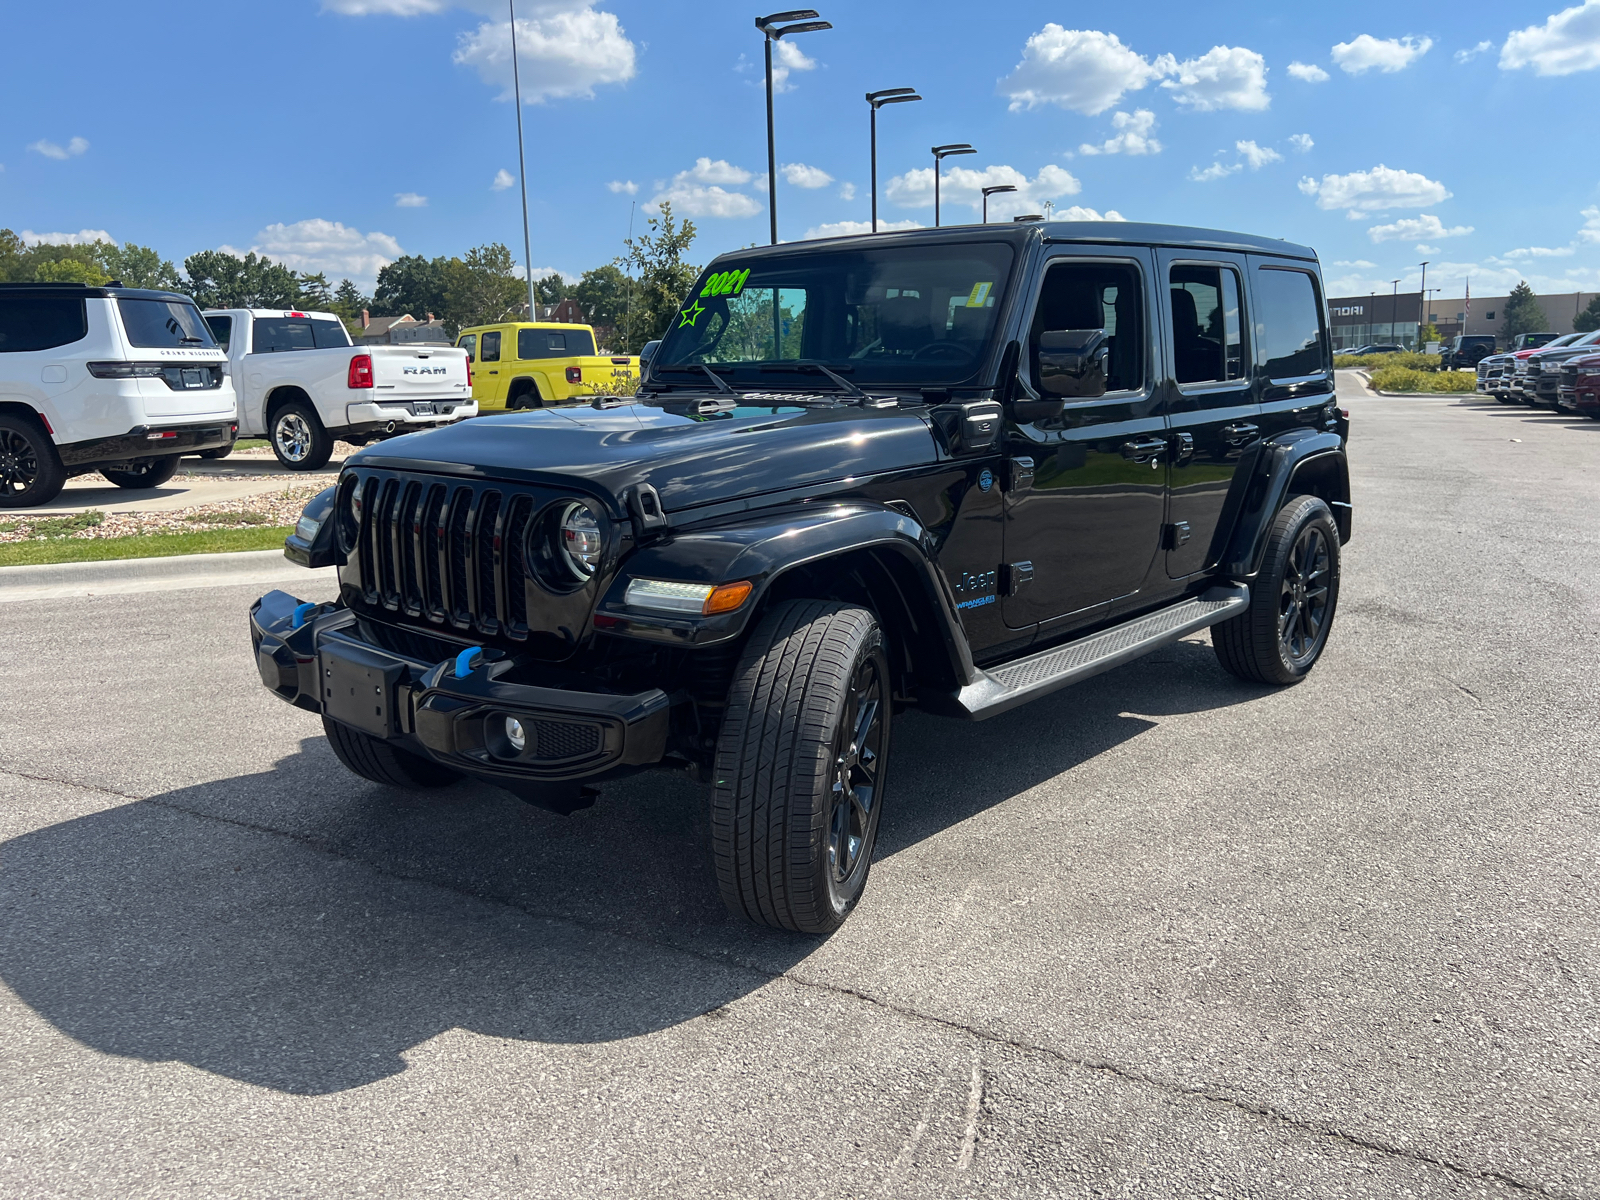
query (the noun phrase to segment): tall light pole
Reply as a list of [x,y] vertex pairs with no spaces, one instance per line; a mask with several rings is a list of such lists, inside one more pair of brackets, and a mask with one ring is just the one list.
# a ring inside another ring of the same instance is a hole
[[[755,19],[755,25],[764,35],[769,196],[770,240],[773,245],[778,241],[776,206],[776,172],[773,103],[772,52],[773,44],[785,35],[832,29],[831,23],[815,19],[819,15],[814,9],[786,11]],[[785,22],[800,22],[779,28],[774,27]]]
[[935,207],[936,227],[940,226],[940,164],[945,157],[977,153],[970,144],[963,143],[932,147],[931,152],[934,158],[935,166]]
[[870,108],[870,165],[871,221],[873,233],[877,231],[876,155],[876,115],[879,108],[885,105],[906,102],[920,101],[922,97],[909,87],[882,90],[864,94]]
[[1422,347],[1422,340],[1421,336],[1422,328],[1426,323],[1424,319],[1426,315],[1426,268],[1430,260],[1425,260],[1420,264],[1421,270],[1421,282],[1419,286],[1420,293],[1419,298],[1419,319],[1417,333],[1417,344],[1416,349],[1420,351]]
[[528,295],[528,321],[537,321],[536,297],[531,265],[531,240],[528,210],[523,130],[521,112],[520,82],[517,57],[514,0],[508,0],[511,26],[511,40],[514,82],[514,103],[517,118],[519,165],[525,241],[525,267]]
[[1395,328],[1395,324],[1397,313],[1397,295],[1399,279],[1396,279],[1393,283],[1391,307],[1391,320],[1389,324],[1390,340],[1392,344],[1396,339]]
[[1015,185],[997,185],[982,188],[983,206],[983,223],[987,225],[987,206],[989,197],[993,194],[1015,192],[1017,189]]

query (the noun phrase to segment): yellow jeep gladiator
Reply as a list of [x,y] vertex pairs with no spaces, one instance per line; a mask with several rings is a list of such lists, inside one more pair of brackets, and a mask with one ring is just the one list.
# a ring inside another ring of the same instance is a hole
[[473,397],[481,410],[533,408],[616,391],[632,394],[640,374],[638,357],[598,355],[592,326],[546,322],[505,322],[462,329],[455,345],[466,350],[473,367]]

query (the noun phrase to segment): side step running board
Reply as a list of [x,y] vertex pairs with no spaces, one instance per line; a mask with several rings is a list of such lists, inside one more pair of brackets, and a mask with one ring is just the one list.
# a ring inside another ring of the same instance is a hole
[[1126,663],[1160,647],[1240,613],[1249,605],[1250,594],[1247,585],[1215,587],[1198,596],[1083,638],[978,673],[981,677],[955,695],[957,714],[981,720],[1009,710],[1035,698]]

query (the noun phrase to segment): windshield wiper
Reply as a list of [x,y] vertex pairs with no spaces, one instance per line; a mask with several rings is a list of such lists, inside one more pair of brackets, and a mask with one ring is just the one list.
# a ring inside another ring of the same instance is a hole
[[815,369],[825,375],[837,385],[841,391],[853,398],[864,401],[869,399],[866,393],[851,381],[831,369],[820,361],[796,359],[783,362],[779,364],[763,364],[758,369],[763,372]]
[[179,339],[179,342],[183,344],[194,343],[201,343],[204,339],[197,337],[184,337]]

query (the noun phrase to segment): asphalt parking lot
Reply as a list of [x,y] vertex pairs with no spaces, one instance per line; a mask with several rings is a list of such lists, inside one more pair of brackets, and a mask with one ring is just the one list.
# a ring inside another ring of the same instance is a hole
[[0,605],[0,1185],[3,1196],[433,1195],[809,1197],[1600,1196],[1600,719],[1599,423],[1464,398],[1380,399],[1341,379],[1351,407],[1355,524],[1331,646],[1312,678],[1286,692],[1244,685],[1220,671],[1204,637],[976,726],[911,715],[897,725],[891,790],[867,901],[825,942],[752,929],[724,915],[707,859],[702,794],[684,778],[643,776],[609,788],[597,807],[563,819],[476,785],[418,797],[362,783],[337,765],[315,719],[267,696],[250,663],[244,611],[258,589],[234,586]]

